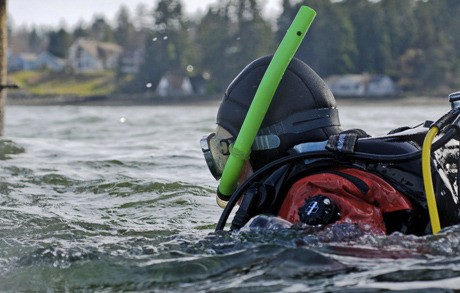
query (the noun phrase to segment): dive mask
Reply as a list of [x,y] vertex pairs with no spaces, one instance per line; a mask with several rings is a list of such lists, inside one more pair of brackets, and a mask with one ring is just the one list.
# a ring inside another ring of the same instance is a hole
[[225,165],[230,154],[230,149],[234,141],[232,136],[227,131],[220,127],[218,127],[215,133],[212,133],[207,136],[203,137],[200,142],[201,148],[207,164],[210,171],[216,180],[218,180],[221,178]]

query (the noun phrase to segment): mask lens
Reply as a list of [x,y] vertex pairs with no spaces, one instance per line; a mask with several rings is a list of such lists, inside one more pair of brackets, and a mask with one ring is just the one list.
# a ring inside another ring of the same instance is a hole
[[212,133],[206,137],[203,137],[200,142],[202,150],[204,156],[209,169],[212,174],[218,181],[222,175],[229,153],[229,147],[228,140],[222,140],[217,137],[215,133]]

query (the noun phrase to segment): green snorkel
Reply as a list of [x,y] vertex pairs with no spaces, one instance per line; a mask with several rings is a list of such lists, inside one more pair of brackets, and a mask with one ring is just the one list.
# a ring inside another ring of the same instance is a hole
[[316,15],[314,10],[306,6],[301,6],[297,14],[282,40],[271,61],[262,79],[234,144],[224,168],[220,183],[217,192],[217,202],[222,208],[235,190],[237,181],[245,162],[249,157],[252,145],[262,123],[277,88],[285,71],[307,32]]

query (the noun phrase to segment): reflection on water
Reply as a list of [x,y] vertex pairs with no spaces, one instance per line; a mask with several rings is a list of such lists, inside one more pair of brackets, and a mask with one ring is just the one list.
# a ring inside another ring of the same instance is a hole
[[[460,289],[459,227],[452,227],[435,236],[418,237],[396,234],[384,237],[369,235],[352,225],[334,225],[324,230],[284,229],[274,231],[212,232],[221,212],[215,203],[214,194],[217,184],[208,172],[199,147],[199,139],[214,128],[217,104],[207,106],[107,107],[59,106],[39,107],[11,106],[7,108],[5,136],[0,142],[0,291],[87,291],[244,292],[312,292],[316,291],[359,292],[379,291],[383,288],[398,290],[428,288]],[[381,135],[398,126],[414,126],[425,120],[433,120],[448,110],[449,104],[442,102],[438,105],[408,105],[368,104],[359,106],[345,102],[339,109],[344,128],[361,128],[374,135]]]

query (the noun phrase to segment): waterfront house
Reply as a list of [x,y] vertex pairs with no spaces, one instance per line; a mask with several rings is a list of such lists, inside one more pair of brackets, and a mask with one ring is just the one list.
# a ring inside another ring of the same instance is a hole
[[19,53],[17,54],[12,54],[8,56],[8,70],[11,71],[34,70],[35,70],[35,62],[37,58],[37,55],[32,53]]
[[24,53],[12,54],[8,56],[8,71],[14,71],[31,70],[48,69],[54,71],[59,71],[64,69],[66,62],[64,59],[55,56],[48,52],[44,52],[40,54]]
[[329,86],[334,95],[341,96],[351,97],[374,96],[390,96],[398,94],[398,89],[396,83],[389,77],[385,75],[356,74],[349,74],[347,75],[333,76],[326,78],[326,82]]
[[172,97],[185,96],[194,94],[193,88],[190,80],[187,76],[170,71],[165,74],[161,79],[155,91],[156,94],[161,97]]
[[69,66],[76,72],[83,73],[99,71],[109,69],[114,69],[117,67],[119,59],[123,52],[122,47],[113,43],[101,42],[79,38],[71,45],[68,51],[68,58]]

